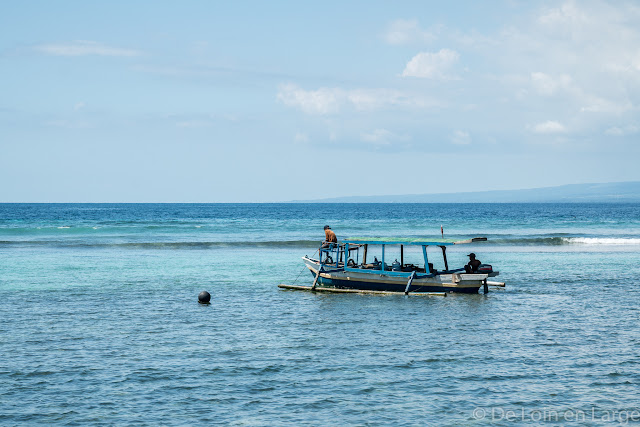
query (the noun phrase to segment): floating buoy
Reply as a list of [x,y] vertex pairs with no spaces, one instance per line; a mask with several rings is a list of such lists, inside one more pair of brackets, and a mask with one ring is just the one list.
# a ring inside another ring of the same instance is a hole
[[210,303],[211,295],[206,291],[202,291],[198,296],[198,300],[200,304],[208,304]]

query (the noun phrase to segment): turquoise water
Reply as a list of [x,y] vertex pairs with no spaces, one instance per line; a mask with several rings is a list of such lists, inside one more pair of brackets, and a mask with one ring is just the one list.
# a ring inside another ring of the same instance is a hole
[[[561,421],[571,422],[567,411],[585,414],[584,424],[631,420],[640,408],[640,204],[393,205],[20,205],[0,204],[0,420],[3,424],[88,423],[171,425],[220,423],[242,425],[315,424],[321,425],[512,424],[557,412]],[[301,256],[312,255],[323,237],[322,226],[329,223],[339,238],[357,235],[439,237],[442,224],[447,238],[488,236],[488,242],[448,249],[451,266],[463,265],[470,250],[502,272],[497,280],[507,281],[506,289],[492,289],[488,295],[412,296],[330,295],[278,290],[278,283],[310,284],[313,277],[302,269]],[[212,293],[212,305],[197,304],[197,294],[204,289]],[[517,421],[506,419],[513,410]]]

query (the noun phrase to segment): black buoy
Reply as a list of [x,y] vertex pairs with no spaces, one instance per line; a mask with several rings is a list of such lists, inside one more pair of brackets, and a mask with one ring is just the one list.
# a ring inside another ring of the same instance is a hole
[[206,291],[202,291],[198,296],[198,300],[200,304],[208,304],[210,303],[211,295]]

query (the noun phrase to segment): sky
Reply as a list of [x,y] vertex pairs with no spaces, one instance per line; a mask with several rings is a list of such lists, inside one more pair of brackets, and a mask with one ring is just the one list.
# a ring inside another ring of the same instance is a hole
[[222,2],[186,1],[58,1],[3,2],[0,6],[0,202],[273,202],[359,195],[413,194],[532,188],[567,184],[640,180],[640,3],[632,1],[508,1],[428,2],[422,1]]

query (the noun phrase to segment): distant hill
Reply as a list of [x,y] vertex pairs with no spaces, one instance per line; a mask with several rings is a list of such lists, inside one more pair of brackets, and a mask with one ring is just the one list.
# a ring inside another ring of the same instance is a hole
[[580,203],[595,202],[601,203],[640,202],[640,182],[597,183],[589,184],[575,184],[552,187],[516,190],[503,190],[472,192],[431,194],[392,195],[370,196],[359,196],[341,197],[315,200],[293,201],[299,203],[450,203]]

